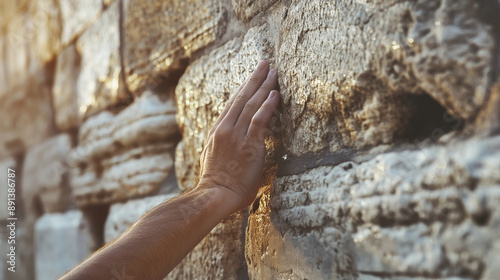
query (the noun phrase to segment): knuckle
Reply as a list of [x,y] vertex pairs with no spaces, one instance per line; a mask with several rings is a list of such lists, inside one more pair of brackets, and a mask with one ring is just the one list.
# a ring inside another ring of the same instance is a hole
[[260,127],[264,125],[264,121],[263,118],[257,115],[253,116],[255,117],[252,117],[251,121],[251,125],[258,127]]
[[229,137],[231,130],[227,128],[224,126],[220,126],[216,129],[215,130],[213,136],[215,141],[217,141],[217,139],[223,139]]
[[248,111],[254,111],[258,108],[258,104],[254,103],[256,102],[250,102],[250,101],[245,104],[244,109]]

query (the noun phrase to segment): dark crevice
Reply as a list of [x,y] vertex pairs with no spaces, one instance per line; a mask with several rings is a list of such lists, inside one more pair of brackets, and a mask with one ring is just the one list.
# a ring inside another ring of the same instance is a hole
[[456,118],[450,115],[443,106],[442,106],[430,96],[426,94],[419,95],[409,95],[408,97],[411,108],[410,116],[406,128],[396,139],[413,141],[417,140],[430,139],[436,144],[441,136],[454,130],[458,130],[462,129],[464,122],[461,118]]
[[84,217],[88,223],[90,233],[92,237],[95,242],[97,248],[92,249],[96,250],[104,245],[104,228],[105,224],[109,211],[110,206],[106,204],[101,205],[95,205],[83,208],[82,209]]

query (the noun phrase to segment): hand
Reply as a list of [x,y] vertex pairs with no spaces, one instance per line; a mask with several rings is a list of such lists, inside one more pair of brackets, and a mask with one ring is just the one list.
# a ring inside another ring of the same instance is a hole
[[250,205],[255,198],[261,183],[265,156],[266,152],[265,139],[267,128],[274,111],[277,107],[279,102],[279,94],[275,89],[277,85],[277,70],[269,70],[269,65],[267,61],[260,61],[255,70],[251,75],[240,87],[236,93],[232,95],[218,119],[209,133],[207,142],[201,157],[201,177],[198,187],[219,188],[226,197],[225,201],[229,206],[231,213],[237,210],[242,209]]

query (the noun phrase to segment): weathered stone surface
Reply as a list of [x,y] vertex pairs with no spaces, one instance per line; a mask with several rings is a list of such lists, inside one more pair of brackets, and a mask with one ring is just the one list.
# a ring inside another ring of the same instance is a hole
[[232,0],[232,4],[234,11],[240,20],[247,21],[254,17],[257,14],[264,11],[278,1],[276,0]]
[[60,54],[58,55],[52,97],[56,123],[59,129],[63,131],[67,131],[76,128],[80,125],[83,116],[79,112],[77,88],[76,86],[79,72],[80,72],[80,57],[74,45],[70,45],[62,50]]
[[239,39],[235,39],[199,59],[191,64],[181,78],[176,89],[178,111],[177,120],[184,139],[176,148],[176,172],[181,188],[189,188],[194,186],[197,182],[200,170],[199,161],[208,133],[225,106],[225,102],[229,99],[230,93],[236,89],[252,71],[259,60],[266,57],[264,51],[267,46],[264,42],[263,33],[264,27],[257,27],[249,30],[243,41]]
[[25,87],[10,89],[0,96],[0,112],[2,112],[2,118],[0,118],[0,149],[0,157],[4,157],[21,152],[33,145],[44,140],[54,133],[55,126],[53,116],[51,100],[51,91],[50,84],[45,75],[51,75],[47,68],[46,71],[40,72],[35,75],[31,76]]
[[12,16],[6,29],[4,47],[6,79],[6,84],[3,86],[4,90],[0,93],[5,93],[9,90],[20,87],[26,83],[30,73],[29,64],[30,60],[29,39],[32,35],[32,34],[27,27],[28,17],[25,13],[19,13]]
[[[4,220],[8,217],[9,217],[6,205],[7,205],[8,197],[7,187],[9,182],[8,183],[8,179],[13,179],[14,181],[14,185],[16,185],[16,182],[20,182],[20,178],[16,178],[17,176],[10,178],[8,176],[8,169],[12,169],[15,171],[10,173],[15,174],[19,174],[20,176],[20,173],[14,173],[18,171],[16,168],[16,160],[13,158],[6,158],[1,160],[0,161],[0,170],[4,170],[5,171],[1,174],[0,175],[0,180],[1,182],[5,182],[5,187],[1,188],[0,191],[0,201],[3,201],[5,206],[0,208],[0,220]],[[4,245],[0,243],[0,245],[2,245],[3,246]]]
[[425,94],[431,96],[455,117],[470,118],[484,102],[489,82],[494,45],[494,39],[489,25],[482,22],[476,12],[476,1],[413,1],[394,2],[339,1],[294,1],[282,14],[278,46],[277,63],[284,106],[281,122],[286,124],[283,137],[286,150],[293,155],[297,155],[325,150],[335,151],[344,146],[361,146],[392,142],[408,129],[413,129],[409,124],[412,115],[428,109],[415,103],[412,94]]
[[90,24],[98,18],[101,13],[102,7],[102,0],[96,0],[83,1],[77,0],[62,0],[57,2],[59,2],[61,13],[62,30],[61,39],[63,45],[67,45],[86,29]]
[[171,97],[156,95],[150,92],[146,92],[128,107],[116,115],[106,111],[90,118],[81,126],[79,133],[79,143],[77,148],[72,152],[71,161],[72,168],[71,185],[77,204],[81,206],[98,203],[107,203],[150,194],[156,191],[161,183],[173,170],[173,150],[175,146],[178,132],[175,116],[176,110],[174,102]]
[[[242,212],[238,212],[223,221],[212,230],[193,250],[165,279],[242,279],[246,272],[243,253],[243,225],[246,215]],[[129,201],[123,204],[117,203],[112,206],[105,226],[105,241],[109,242],[118,237],[137,221],[142,215],[159,204],[174,197],[176,195],[162,195],[158,196]]]
[[477,279],[485,275],[491,275],[496,268],[498,239],[500,235],[500,212],[497,206],[500,201],[500,177],[498,171],[500,164],[500,136],[481,140],[469,140],[465,142],[450,142],[444,146],[416,145],[413,149],[372,155],[377,149],[334,167],[320,167],[301,174],[279,177],[267,192],[263,192],[250,217],[247,231],[246,256],[249,267],[249,273],[252,279],[301,279],[305,277],[316,279],[352,279],[359,273],[371,275],[410,275],[414,277],[461,277]]
[[117,203],[112,205],[105,224],[104,233],[104,240],[107,244],[117,238],[129,228],[144,214],[156,206],[176,196],[176,194],[170,194],[168,195],[161,195],[139,199],[129,201],[125,203]]
[[[67,159],[72,148],[71,137],[66,134],[62,134],[37,144],[28,150],[25,157],[23,169],[23,187],[22,197],[25,204],[26,214],[35,218],[39,215],[46,213],[63,212],[67,210],[71,202],[71,195],[67,180]],[[42,213],[38,213],[41,209]]]
[[119,1],[112,4],[81,36],[76,43],[76,47],[81,55],[81,71],[78,78],[77,85],[79,114],[85,116],[95,113],[107,107],[128,99],[129,97],[122,80],[120,57],[120,47],[119,6]]
[[96,245],[90,233],[89,226],[83,215],[80,211],[71,211],[63,214],[47,214],[38,219],[35,227],[36,265],[36,279],[41,280],[57,279],[65,272],[78,264],[91,254],[96,249]]
[[159,81],[165,72],[173,71],[183,66],[181,60],[188,58],[195,52],[212,43],[225,32],[226,26],[227,11],[221,1],[211,0],[197,0],[181,1],[177,0],[166,2],[150,0],[123,0],[124,12],[124,65],[127,84],[130,90],[138,95],[146,89],[154,87]]
[[32,34],[29,38],[31,48],[33,48],[37,59],[42,64],[52,59],[56,53],[60,50],[61,44],[61,36],[62,28],[60,20],[60,11],[58,3],[58,0],[36,0],[29,2],[29,16],[27,26]]

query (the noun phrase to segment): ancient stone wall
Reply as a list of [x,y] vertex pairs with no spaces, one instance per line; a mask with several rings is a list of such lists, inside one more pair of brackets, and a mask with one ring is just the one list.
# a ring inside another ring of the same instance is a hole
[[[115,239],[149,209],[196,185],[200,169],[199,160],[206,136],[234,89],[249,75],[259,60],[266,59],[278,70],[281,102],[271,124],[266,161],[266,180],[252,206],[223,220],[166,279],[497,279],[500,272],[500,4],[499,0],[282,0],[19,0],[0,0],[0,137],[1,219],[4,225],[16,217],[16,273],[7,270],[7,241],[11,231],[2,225],[0,279],[54,279],[103,245]],[[15,214],[6,210],[8,169],[15,170]]]

